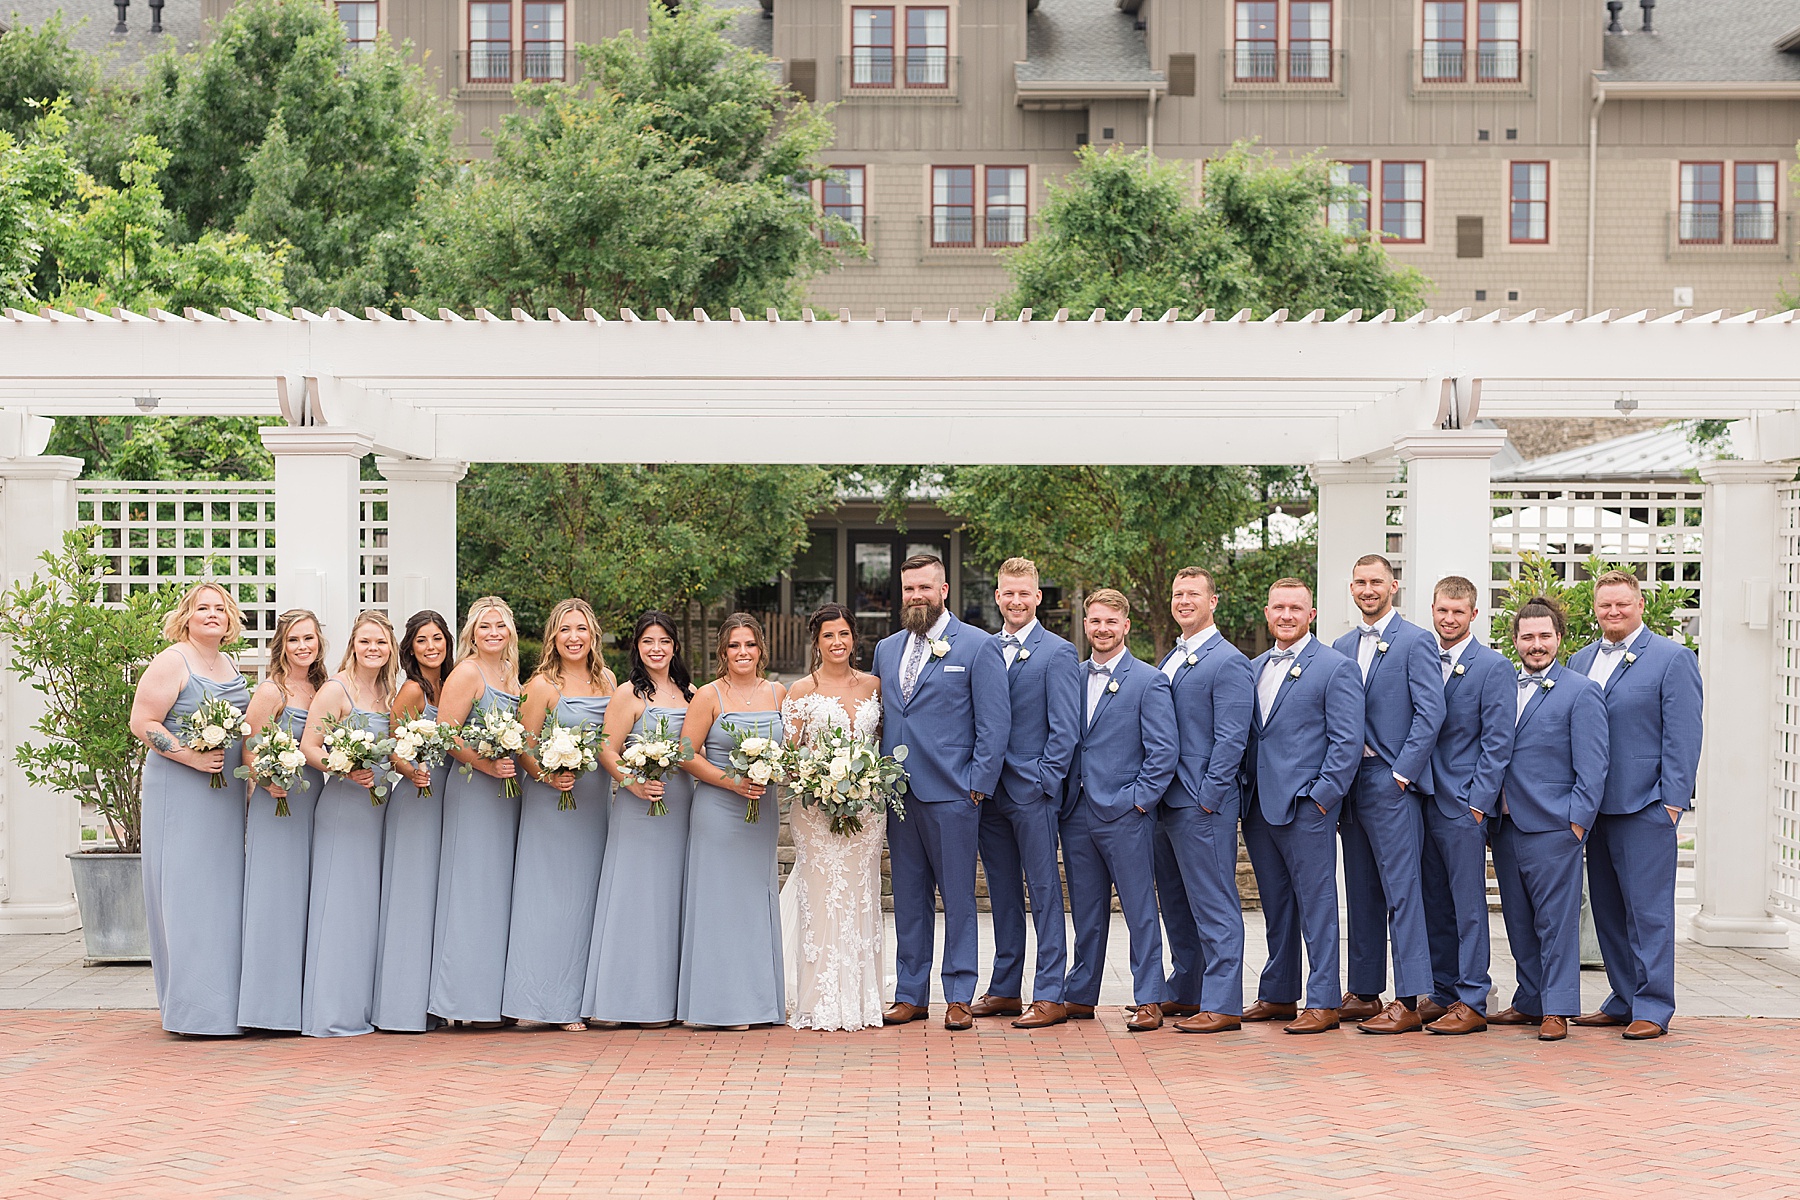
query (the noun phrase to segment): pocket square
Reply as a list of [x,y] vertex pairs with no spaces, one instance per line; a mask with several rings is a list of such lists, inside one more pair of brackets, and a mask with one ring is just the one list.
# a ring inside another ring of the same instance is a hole
[[966,671],[966,667],[961,665],[945,665],[944,669],[945,673],[962,672]]

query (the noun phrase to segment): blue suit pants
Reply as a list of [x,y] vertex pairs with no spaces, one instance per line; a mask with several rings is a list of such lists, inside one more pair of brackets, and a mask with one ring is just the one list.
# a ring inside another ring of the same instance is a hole
[[1431,968],[1421,892],[1421,862],[1424,834],[1420,797],[1399,788],[1387,763],[1376,755],[1362,758],[1350,795],[1346,798],[1339,820],[1343,844],[1348,930],[1348,991],[1372,996],[1386,990],[1389,935],[1391,930],[1396,996],[1411,997],[1427,993],[1431,986]]
[[979,965],[978,921],[974,890],[980,812],[967,797],[932,804],[908,795],[904,819],[889,820],[888,835],[896,933],[897,1001],[923,1007],[930,1002],[930,974],[935,948],[936,897],[941,896],[944,908],[945,944],[941,975],[946,1003],[971,1003]]
[[1172,807],[1165,805],[1158,809],[1155,843],[1156,885],[1173,967],[1168,981],[1169,993],[1178,1002],[1229,1015],[1242,1014],[1244,925],[1236,879],[1238,822],[1231,807],[1212,814],[1198,806]]
[[1297,801],[1294,819],[1286,825],[1270,825],[1255,799],[1247,799],[1243,830],[1246,846],[1256,875],[1266,927],[1269,958],[1259,981],[1258,998],[1273,1003],[1296,1003],[1301,997],[1300,953],[1303,939],[1310,968],[1306,980],[1304,1008],[1336,1009],[1340,1003],[1339,928],[1336,883],[1336,820],[1307,798]]
[[980,808],[979,850],[990,896],[995,952],[987,993],[999,997],[1021,997],[1026,945],[1025,899],[1028,888],[1038,955],[1031,999],[1058,1002],[1062,999],[1067,956],[1067,933],[1064,915],[1062,880],[1058,862],[1058,806],[1045,798],[1016,802],[1002,789]]
[[1424,804],[1425,834],[1422,873],[1424,911],[1432,969],[1432,998],[1445,1007],[1458,1000],[1485,1017],[1491,988],[1490,965],[1491,950],[1486,889],[1486,828],[1466,809],[1456,818],[1445,817],[1434,802]]
[[1116,890],[1129,932],[1135,1004],[1161,1003],[1169,998],[1163,972],[1163,956],[1154,885],[1154,817],[1133,810],[1112,821],[1099,820],[1085,798],[1078,798],[1071,814],[1062,820],[1061,832],[1075,932],[1074,956],[1065,989],[1066,1002],[1090,1005],[1097,1003],[1104,967],[1111,916],[1110,895]]
[[1517,984],[1511,1006],[1526,1014],[1572,1016],[1581,1013],[1579,927],[1583,843],[1568,829],[1537,833],[1524,832],[1503,815],[1494,830],[1493,855],[1509,943],[1515,963]]
[[1602,1007],[1610,1015],[1626,1020],[1649,1020],[1667,1029],[1675,1011],[1674,948],[1675,923],[1674,904],[1678,830],[1664,806],[1657,802],[1636,813],[1623,815],[1600,814],[1590,835],[1587,856],[1589,890],[1593,915],[1611,991]]

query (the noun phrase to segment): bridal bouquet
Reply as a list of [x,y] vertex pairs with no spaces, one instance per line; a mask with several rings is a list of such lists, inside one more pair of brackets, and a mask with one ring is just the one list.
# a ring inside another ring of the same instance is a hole
[[[249,736],[252,732],[241,711],[222,697],[215,697],[204,701],[183,720],[183,744],[188,748],[205,753],[222,749],[237,738]],[[210,788],[221,789],[226,786],[223,772],[211,774]]]
[[371,806],[381,804],[390,787],[403,777],[387,763],[395,748],[395,740],[390,737],[377,737],[362,717],[353,714],[347,718],[325,717],[323,740],[325,770],[330,775],[347,776],[355,770],[372,769],[375,775],[374,782],[368,789]]
[[[457,729],[421,716],[403,723],[394,731],[394,756],[429,772],[444,764],[455,741]],[[418,797],[432,798],[433,790],[429,783],[417,789]]]
[[[235,769],[235,777],[248,780],[266,790],[277,786],[285,792],[296,789],[307,790],[310,786],[303,773],[305,759],[297,741],[289,731],[276,720],[271,719],[248,745],[254,752],[253,763]],[[292,815],[285,794],[276,802],[275,815],[280,818]]]
[[893,756],[881,756],[877,747],[841,728],[821,729],[807,743],[790,748],[789,787],[803,806],[814,808],[830,818],[831,833],[846,837],[862,831],[864,815],[888,806],[904,820],[902,794],[907,791],[906,773],[902,765],[909,753],[904,745],[895,747]]
[[[541,768],[546,774],[567,772],[577,776],[597,768],[600,730],[590,722],[572,726],[561,724],[552,713],[547,716],[536,738],[535,755]],[[560,792],[558,811],[568,811],[576,808],[572,792]]]
[[[496,706],[483,710],[458,731],[465,747],[482,759],[493,761],[514,756],[525,749],[527,735],[516,714],[516,706]],[[502,798],[515,799],[521,795],[519,782],[516,776],[504,778],[500,794]],[[465,776],[473,776],[473,768],[464,763],[460,768]]]
[[[734,743],[729,755],[730,770],[727,774],[731,778],[765,786],[779,785],[785,780],[789,754],[787,748],[777,739],[752,728],[729,728]],[[745,821],[750,824],[758,821],[760,802],[756,799],[747,800]]]
[[[625,785],[649,783],[662,780],[681,763],[693,759],[694,751],[690,740],[671,733],[667,717],[661,717],[654,729],[642,734],[633,733],[619,759],[626,772]],[[650,803],[649,816],[666,815],[667,809],[661,798]]]

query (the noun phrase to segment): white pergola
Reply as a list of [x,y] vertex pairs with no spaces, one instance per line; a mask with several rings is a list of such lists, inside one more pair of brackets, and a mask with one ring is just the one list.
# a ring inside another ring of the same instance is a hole
[[[1767,907],[1775,787],[1781,765],[1772,710],[1776,685],[1772,588],[1784,569],[1778,554],[1779,486],[1794,479],[1800,444],[1797,314],[1545,314],[1295,315],[1095,318],[937,319],[764,318],[619,314],[512,318],[293,312],[27,314],[8,309],[0,323],[0,545],[6,579],[21,578],[74,521],[77,460],[41,454],[57,415],[157,413],[262,416],[275,461],[277,584],[282,604],[316,608],[331,629],[347,627],[356,590],[359,460],[373,451],[388,482],[389,570],[396,610],[455,608],[455,486],[470,461],[1235,464],[1305,464],[1319,485],[1320,634],[1335,637],[1354,621],[1345,585],[1354,558],[1385,545],[1387,486],[1406,463],[1409,579],[1490,576],[1490,462],[1506,438],[1476,418],[1617,416],[1736,419],[1738,458],[1709,464],[1703,598],[1709,733],[1699,792],[1706,811],[1696,936],[1712,945],[1786,945],[1788,926]],[[78,837],[73,803],[33,792],[8,759],[0,807],[0,930],[72,928],[73,908],[61,855]],[[5,744],[16,745],[38,713],[34,694],[9,678],[3,695]],[[1409,617],[1428,624],[1429,587],[1413,586]]]

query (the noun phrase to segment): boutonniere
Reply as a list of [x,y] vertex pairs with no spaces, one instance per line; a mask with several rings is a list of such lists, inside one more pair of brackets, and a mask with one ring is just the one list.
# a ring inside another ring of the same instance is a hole
[[1197,654],[1189,653],[1186,658],[1185,662],[1187,666],[1192,666],[1197,665],[1198,659]]
[[1022,648],[1017,653],[1016,660],[1021,662],[1029,659],[1031,655],[1030,649]]
[[1626,651],[1623,660],[1623,665],[1628,666],[1634,663],[1637,658],[1636,652]]
[[1465,664],[1458,662],[1453,668],[1452,674],[1456,676],[1460,676],[1465,674],[1467,669]]
[[1108,693],[1117,693],[1120,689],[1120,684],[1115,680],[1110,680],[1106,689]]
[[931,657],[935,659],[943,657],[949,653],[951,647],[948,640],[940,638],[929,639],[928,645]]
[[1302,668],[1297,664],[1290,668],[1288,674],[1291,679],[1296,679],[1301,678]]
[[1555,686],[1556,680],[1546,677],[1541,683],[1542,688],[1546,693]]
[[1379,654],[1384,654],[1389,650],[1390,645],[1386,640],[1378,641],[1375,651]]

